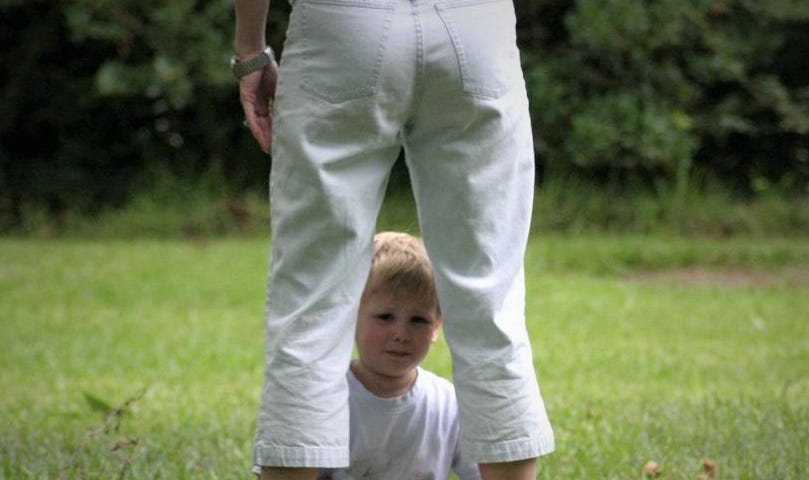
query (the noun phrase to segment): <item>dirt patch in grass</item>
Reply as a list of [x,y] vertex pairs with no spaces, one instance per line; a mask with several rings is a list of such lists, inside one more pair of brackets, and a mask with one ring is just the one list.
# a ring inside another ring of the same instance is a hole
[[626,277],[627,281],[634,283],[654,283],[675,284],[691,286],[700,286],[738,288],[783,286],[798,287],[809,287],[809,268],[792,268],[775,271],[760,270],[744,268],[724,269],[707,269],[703,267],[695,266],[687,268],[673,270],[645,271],[634,272]]

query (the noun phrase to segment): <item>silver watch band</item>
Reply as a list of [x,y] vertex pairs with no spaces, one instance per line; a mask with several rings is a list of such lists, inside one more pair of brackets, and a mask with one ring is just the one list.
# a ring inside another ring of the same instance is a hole
[[230,63],[231,69],[235,77],[239,79],[268,65],[275,61],[274,53],[271,47],[267,46],[264,51],[248,60],[244,61],[240,61],[237,56],[232,56]]

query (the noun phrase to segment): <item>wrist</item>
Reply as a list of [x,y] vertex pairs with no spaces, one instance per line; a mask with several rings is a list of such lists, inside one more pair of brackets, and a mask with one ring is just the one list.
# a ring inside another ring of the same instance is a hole
[[238,54],[232,57],[230,61],[231,71],[236,78],[240,79],[249,74],[262,69],[267,66],[275,62],[275,56],[271,46],[267,46],[263,49],[256,53],[243,56]]
[[244,44],[234,43],[234,53],[237,58],[241,60],[247,60],[257,55],[261,54],[266,47],[266,43],[255,43],[251,42],[248,44]]

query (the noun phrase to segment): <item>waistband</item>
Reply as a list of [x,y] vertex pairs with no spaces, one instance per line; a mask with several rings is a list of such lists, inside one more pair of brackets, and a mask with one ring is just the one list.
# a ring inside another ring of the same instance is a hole
[[336,5],[357,6],[382,7],[390,7],[401,1],[413,4],[432,4],[450,6],[456,6],[473,5],[487,3],[512,3],[512,0],[288,0],[290,5],[293,5],[312,2],[313,3]]

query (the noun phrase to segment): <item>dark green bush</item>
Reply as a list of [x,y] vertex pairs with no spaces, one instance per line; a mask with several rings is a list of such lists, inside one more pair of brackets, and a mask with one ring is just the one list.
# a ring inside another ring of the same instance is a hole
[[718,178],[744,194],[756,193],[756,184],[763,179],[791,192],[806,192],[809,185],[809,76],[798,71],[800,53],[809,50],[809,3],[800,0],[771,2],[704,0],[633,0],[560,2],[551,0],[530,0],[517,3],[521,11],[521,38],[526,55],[524,61],[537,131],[540,163],[548,175],[573,173],[592,178],[612,178],[616,175],[644,176],[670,182],[681,195],[695,176]]
[[[804,65],[809,45],[809,2],[802,0],[755,1],[751,0],[576,0],[518,0],[518,32],[532,107],[540,180],[578,178],[591,186],[656,192],[660,199],[686,205],[688,192],[718,184],[742,200],[775,195],[809,195],[809,81]],[[228,71],[233,21],[231,0],[126,1],[67,0],[0,0],[3,27],[0,31],[0,166],[0,232],[25,230],[32,218],[44,218],[58,226],[68,214],[87,215],[125,205],[142,192],[154,192],[151,180],[166,172],[194,186],[216,174],[226,196],[264,191],[270,164],[243,128],[235,84]],[[267,39],[280,53],[289,9],[288,1],[273,0]]]

